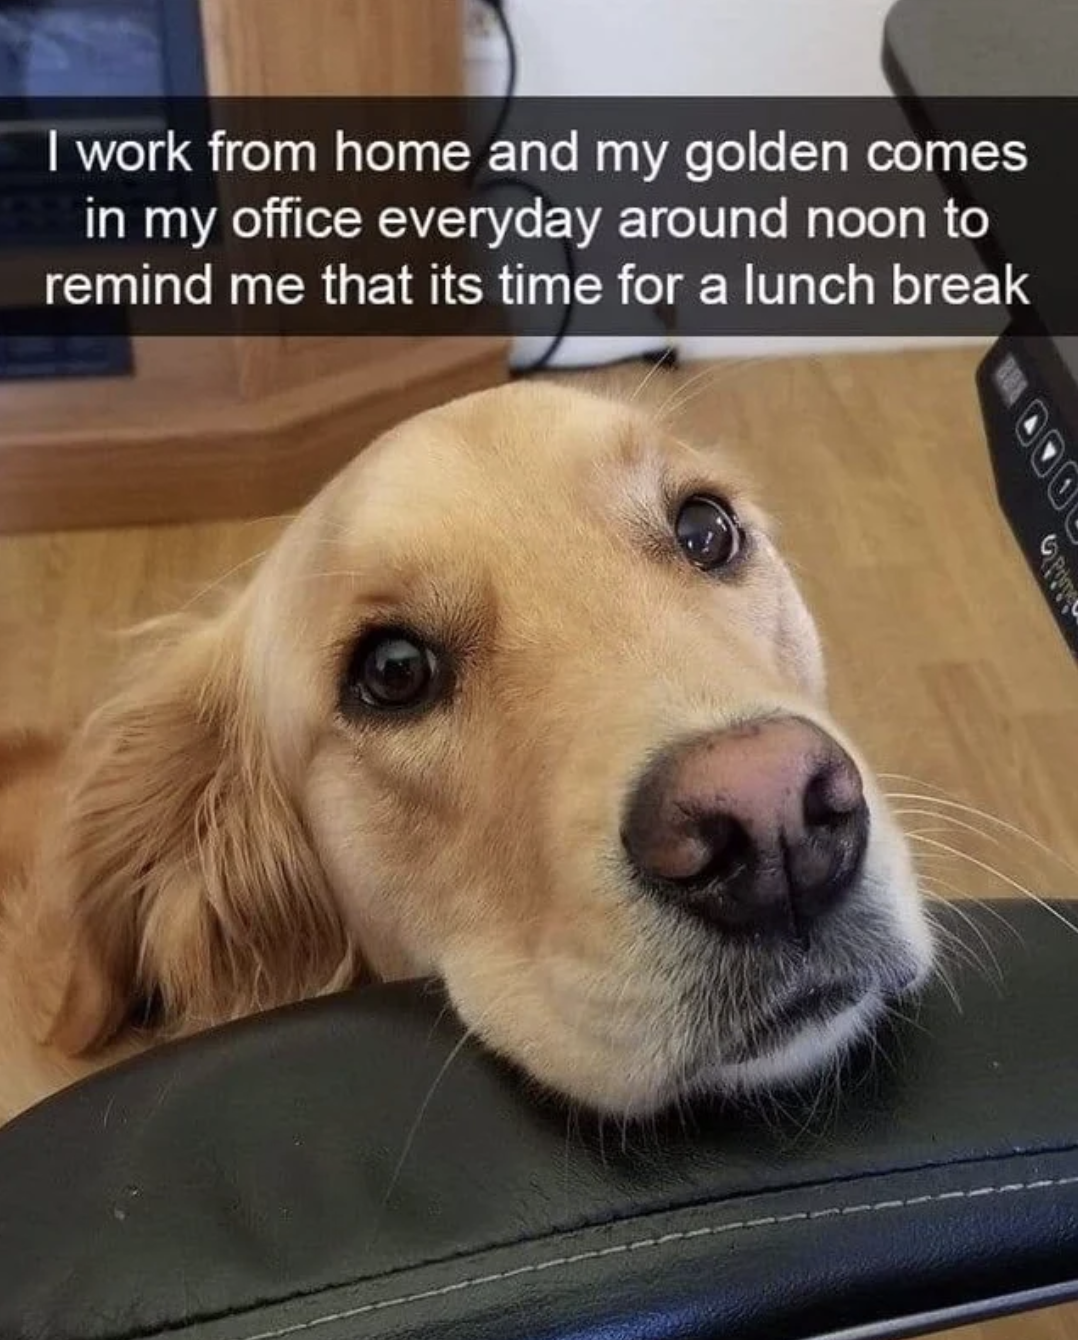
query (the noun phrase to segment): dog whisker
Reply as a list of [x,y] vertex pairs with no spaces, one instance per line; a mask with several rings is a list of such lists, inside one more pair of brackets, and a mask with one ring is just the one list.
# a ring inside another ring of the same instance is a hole
[[676,412],[678,399],[691,388],[702,382],[709,383],[717,379],[720,370],[713,367],[706,367],[705,369],[677,382],[663,402],[655,409],[656,417],[659,422],[667,422]]
[[362,570],[353,568],[347,569],[327,569],[316,572],[297,575],[293,580],[297,583],[313,582],[339,579],[359,580],[363,578],[364,574]]
[[414,1146],[420,1127],[438,1088],[453,1064],[460,1055],[465,1047],[475,1036],[474,1030],[467,1027],[446,1058],[428,1089],[408,1132],[402,1149],[392,1173],[380,1207],[382,1211],[386,1209],[398,1184],[406,1162]]
[[1001,839],[968,822],[953,815],[918,807],[897,808],[894,812],[897,817],[915,817],[941,819],[945,820],[945,826],[941,829],[912,830],[908,835],[914,837],[943,832],[952,832],[956,829],[967,832],[997,847],[1003,846]]
[[567,1104],[565,1136],[563,1159],[563,1176],[564,1192],[567,1205],[571,1204],[573,1195],[570,1176],[572,1145],[574,1130],[578,1139],[582,1139],[579,1120],[579,1105],[573,1100],[569,1100]]
[[[925,874],[924,879],[929,881],[934,889],[942,890],[947,897],[939,899],[949,905],[959,899],[965,904],[973,904],[990,916],[1010,933],[1019,944],[1025,944],[1022,935],[1013,924],[994,904],[992,899],[976,897],[960,886],[945,880],[939,874]],[[923,853],[921,857],[934,855],[932,853]],[[955,910],[961,915],[960,909]]]
[[985,872],[992,875],[1034,903],[1056,919],[1071,932],[1078,936],[1078,927],[1049,902],[993,866],[967,853],[939,842],[936,838],[923,838],[919,840],[945,850],[960,859],[967,861]]
[[184,603],[180,608],[181,613],[189,611],[223,588],[235,578],[263,560],[274,546],[270,545],[259,552],[240,561],[224,573],[197,590]]
[[[1078,878],[1078,867],[1068,860],[1057,851],[1027,831],[983,809],[943,796],[936,796],[905,792],[885,793],[888,801],[904,801],[908,800],[955,809],[992,824],[1011,835],[1028,842],[1040,852],[1058,863]],[[899,780],[905,780],[898,774],[881,774],[881,776],[892,776]]]
[[[945,904],[977,938],[990,961],[995,977],[1002,981],[1003,972],[998,958],[990,942],[976,922],[964,908],[956,900],[941,898],[930,885],[925,891],[928,896]],[[973,947],[964,942],[956,931],[944,927],[934,920],[934,928],[938,937],[963,950],[968,963],[979,971],[987,978],[989,974],[985,964]]]
[[[915,1029],[929,1039],[933,1036],[931,1030],[917,1017],[896,1004],[892,1003],[887,1007],[887,1014],[896,1020],[905,1028]],[[879,1047],[880,1054],[888,1063],[892,1073],[898,1074],[898,1069],[894,1063],[888,1056],[886,1049],[881,1043]]]
[[656,416],[660,422],[669,422],[703,394],[744,369],[762,361],[760,357],[750,356],[731,360],[718,366],[709,366],[679,384],[657,409]]
[[629,397],[629,404],[635,403],[656,375],[663,370],[669,370],[669,363],[663,358],[655,360],[652,365],[645,373]]
[[960,1015],[964,1013],[960,995],[950,971],[950,965],[945,962],[941,962],[936,965],[935,975],[952,1001],[956,1011]]
[[[993,899],[974,896],[963,891],[956,890],[957,897],[961,898],[963,904],[971,904],[979,908],[985,913],[990,916],[1010,934],[1020,946],[1024,946],[1025,941],[1021,933],[1007,917],[997,907]],[[946,885],[947,890],[951,890],[954,886]],[[937,877],[933,876],[937,883],[942,883]],[[948,899],[949,904],[954,900]]]
[[[835,1111],[835,1098],[841,1089],[842,1059],[833,1055],[813,1084],[812,1098],[807,1110],[797,1123],[788,1145],[792,1148],[812,1134],[818,1139],[825,1133],[829,1121],[833,1120]],[[816,1120],[826,1099],[829,1103],[828,1113],[819,1124]]]
[[[952,832],[956,829],[967,831],[975,836],[1000,847],[1002,842],[995,836],[950,814],[946,813],[938,816],[944,818],[949,826],[944,832]],[[943,885],[957,897],[976,902],[1017,936],[1013,926],[998,910],[992,907],[990,899],[977,899],[953,885]],[[961,851],[946,844],[941,844],[945,850],[941,853],[920,853],[921,860],[934,855],[942,859],[960,859],[973,860],[971,853]],[[896,815],[931,815],[937,818],[937,812],[917,809],[898,809]],[[929,830],[916,830],[906,834],[913,840],[928,836]],[[1006,876],[994,867],[984,867],[999,878],[1008,883]],[[1017,888],[1031,897],[1035,896],[1019,884]],[[1050,856],[1054,854],[1045,849]],[[919,800],[924,798],[915,796]]]

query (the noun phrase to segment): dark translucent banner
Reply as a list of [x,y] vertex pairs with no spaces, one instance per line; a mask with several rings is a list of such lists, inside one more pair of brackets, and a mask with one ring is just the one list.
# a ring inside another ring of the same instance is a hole
[[662,326],[685,335],[979,335],[996,333],[1011,314],[1057,334],[1078,333],[1074,256],[1078,99],[937,100],[919,107],[916,133],[894,99],[521,99],[492,142],[500,105],[494,100],[289,100],[0,102],[0,334],[60,307],[79,313],[80,326],[113,325],[118,307],[135,333],[411,334],[555,333],[570,314],[573,334],[617,335]]

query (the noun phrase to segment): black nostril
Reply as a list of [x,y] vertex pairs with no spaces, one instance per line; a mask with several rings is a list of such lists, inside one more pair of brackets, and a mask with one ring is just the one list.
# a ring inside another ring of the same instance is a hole
[[[695,869],[680,874],[648,872],[644,875],[651,891],[704,921],[729,932],[755,932],[775,924],[776,928],[790,924],[790,912],[781,855],[777,853],[768,861],[758,841],[739,818],[721,811],[694,813],[682,807],[682,814],[694,833],[694,847],[701,855]],[[761,869],[762,862],[770,868],[767,874]]]
[[707,848],[708,856],[701,870],[692,876],[676,882],[687,888],[701,887],[716,888],[735,881],[744,875],[754,863],[756,849],[753,840],[745,827],[734,817],[719,813],[698,816],[695,821],[700,836]]
[[811,828],[823,827],[833,823],[837,816],[830,795],[830,781],[829,770],[821,770],[811,780],[805,790],[803,800],[803,814],[805,825]]
[[830,761],[820,766],[810,779],[803,793],[802,810],[805,826],[810,829],[826,828],[854,818],[865,808],[863,790],[859,775],[852,765],[845,762]]

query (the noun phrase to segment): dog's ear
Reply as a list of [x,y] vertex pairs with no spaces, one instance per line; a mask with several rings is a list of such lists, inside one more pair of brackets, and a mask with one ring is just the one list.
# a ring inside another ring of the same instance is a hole
[[73,1055],[99,1048],[128,1022],[148,1022],[165,1035],[178,1034],[347,985],[354,972],[352,948],[302,819],[273,763],[256,711],[246,697],[241,665],[221,621],[171,629],[130,665],[123,685],[89,719],[72,752],[73,778],[60,828],[57,877],[67,986],[53,1018],[48,1040]]

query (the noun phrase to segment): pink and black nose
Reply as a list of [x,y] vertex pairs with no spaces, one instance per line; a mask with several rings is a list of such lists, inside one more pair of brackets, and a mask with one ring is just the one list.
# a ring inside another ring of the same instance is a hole
[[870,822],[860,773],[849,755],[825,731],[798,717],[766,718],[676,746],[651,767],[631,798],[622,831],[623,844],[642,887],[728,932],[789,936],[804,941],[815,921],[839,903],[857,882],[868,841]]

